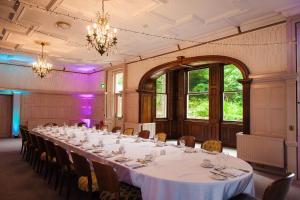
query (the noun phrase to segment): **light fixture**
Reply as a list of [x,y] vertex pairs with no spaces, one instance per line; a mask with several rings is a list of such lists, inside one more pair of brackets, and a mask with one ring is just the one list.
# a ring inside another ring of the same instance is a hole
[[46,62],[46,59],[43,52],[44,47],[46,43],[44,42],[39,43],[41,44],[42,48],[41,56],[38,56],[38,58],[37,62],[33,63],[32,68],[33,72],[37,74],[40,78],[44,78],[51,70],[52,68],[52,64]]
[[102,12],[97,12],[96,22],[94,23],[92,27],[88,26],[87,29],[88,33],[87,36],[87,40],[90,46],[94,48],[99,52],[101,56],[106,53],[108,56],[108,53],[114,50],[116,50],[117,39],[116,35],[117,31],[117,29],[112,30],[110,27],[109,22],[109,14],[104,12],[104,0],[102,0]]

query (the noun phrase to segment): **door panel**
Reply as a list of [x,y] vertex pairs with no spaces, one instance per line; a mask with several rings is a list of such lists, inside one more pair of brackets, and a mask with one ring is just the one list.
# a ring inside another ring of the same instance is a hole
[[0,95],[0,138],[11,137],[11,130],[12,112],[12,96],[10,95]]

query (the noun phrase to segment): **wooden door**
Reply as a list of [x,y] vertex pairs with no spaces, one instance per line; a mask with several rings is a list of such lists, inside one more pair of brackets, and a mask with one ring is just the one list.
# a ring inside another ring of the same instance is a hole
[[12,96],[10,95],[0,95],[0,138],[12,137],[11,136],[11,132],[12,110]]

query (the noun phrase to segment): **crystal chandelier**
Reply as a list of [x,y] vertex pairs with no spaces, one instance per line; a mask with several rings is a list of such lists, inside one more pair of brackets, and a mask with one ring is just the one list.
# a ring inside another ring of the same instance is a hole
[[41,56],[38,57],[38,61],[34,63],[33,62],[32,68],[33,72],[37,74],[40,78],[44,78],[51,70],[52,68],[52,64],[46,62],[46,59],[43,52],[43,47],[44,49],[45,43],[43,42],[41,42],[42,47],[42,51]]
[[92,27],[88,26],[87,29],[88,33],[87,36],[87,40],[90,46],[94,47],[100,54],[101,56],[105,53],[108,55],[109,52],[115,50],[117,42],[117,36],[116,38],[117,29],[115,29],[111,30],[109,23],[109,14],[104,12],[104,0],[102,0],[102,12],[97,12],[96,23],[94,23]]

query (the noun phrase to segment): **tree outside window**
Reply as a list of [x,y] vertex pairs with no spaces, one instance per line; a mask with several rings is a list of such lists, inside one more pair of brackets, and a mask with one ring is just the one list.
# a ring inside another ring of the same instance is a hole
[[242,121],[243,119],[243,95],[242,84],[238,82],[239,79],[243,79],[242,73],[240,71],[237,67],[231,64],[229,65],[224,65],[224,81],[223,102],[223,120],[226,121]]
[[166,84],[166,74],[164,74],[162,75],[156,79],[156,118],[167,118],[167,101]]
[[187,103],[187,118],[190,119],[209,119],[209,68],[203,68],[201,69],[193,70],[188,72],[188,84]]

